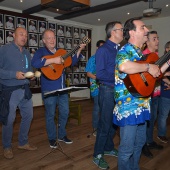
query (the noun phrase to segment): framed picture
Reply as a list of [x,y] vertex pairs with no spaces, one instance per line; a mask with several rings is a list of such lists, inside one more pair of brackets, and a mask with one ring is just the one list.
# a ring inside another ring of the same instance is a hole
[[4,16],[5,20],[5,29],[7,29],[14,30],[15,28],[15,17],[10,15],[6,15]]
[[64,36],[65,35],[64,30],[64,26],[62,25],[57,25],[57,36]]
[[3,14],[0,14],[0,28],[3,28],[4,26]]
[[8,44],[12,42],[14,40],[13,35],[13,30],[5,30],[5,43]]
[[25,18],[17,17],[16,20],[16,27],[21,27],[26,29],[27,31],[27,19]]
[[36,47],[29,47],[28,49],[31,55],[31,59],[32,59],[35,53],[38,48]]
[[75,28],[74,26],[73,31],[73,37],[76,38],[80,38],[79,31],[81,30],[79,28]]
[[29,33],[29,38],[28,38],[29,40],[28,43],[29,41],[28,45],[31,46],[38,46],[38,35],[33,33]]
[[64,48],[65,46],[64,41],[64,37],[58,37],[57,40],[57,47],[60,48]]
[[83,51],[85,50],[81,51],[82,57],[81,56],[80,61],[87,61],[86,56],[87,58],[87,51]]
[[52,30],[52,32],[53,30],[56,36],[56,24],[54,23],[48,23],[48,29]]
[[79,68],[80,72],[85,72],[86,64],[86,62],[80,62]]
[[72,49],[72,38],[66,38],[65,41],[65,48],[68,49]]
[[38,21],[38,31],[39,33],[43,33],[47,28],[47,22],[45,21]]
[[28,31],[31,32],[37,33],[37,20],[28,20]]
[[73,82],[72,73],[70,73],[66,75],[66,80],[67,86],[69,86],[73,84]]
[[87,78],[86,74],[80,74],[80,84],[87,84]]
[[66,26],[65,29],[65,36],[68,37],[72,37],[72,27],[68,26]]
[[87,35],[86,30],[84,29],[80,29],[80,37],[81,39],[85,36]]
[[44,45],[42,38],[42,34],[39,34],[39,47],[43,47]]
[[79,65],[79,63],[75,64],[73,67],[73,71],[76,72],[80,72]]
[[75,47],[79,45],[80,43],[80,39],[74,39],[73,42],[73,47]]
[[73,84],[76,85],[80,84],[80,75],[78,73],[74,74],[73,72]]
[[4,45],[4,30],[2,29],[0,29],[0,47],[3,43]]

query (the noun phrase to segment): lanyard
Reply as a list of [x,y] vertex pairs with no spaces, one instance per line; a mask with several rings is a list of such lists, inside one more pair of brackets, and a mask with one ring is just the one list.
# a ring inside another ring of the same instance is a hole
[[25,56],[26,68],[27,70],[28,66],[28,60],[26,54],[23,56]]

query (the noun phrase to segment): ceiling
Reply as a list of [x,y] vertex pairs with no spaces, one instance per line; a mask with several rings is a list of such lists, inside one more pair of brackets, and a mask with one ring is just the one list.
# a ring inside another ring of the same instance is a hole
[[[123,23],[128,19],[132,17],[142,16],[144,10],[149,8],[149,3],[144,1],[148,1],[146,0],[142,0],[138,2],[133,3],[129,5],[127,5],[120,7],[114,7],[113,3],[124,3],[128,1],[135,1],[133,0],[91,0],[90,3],[90,9],[101,4],[100,9],[106,5],[107,5],[107,10],[103,10],[98,12],[93,12],[93,10],[87,10],[85,15],[75,14],[79,16],[69,18],[68,20],[79,22],[91,25],[95,25],[97,26],[104,25],[111,21],[118,20],[116,21],[120,21]],[[20,4],[20,0],[0,0],[0,8],[3,9],[4,7],[19,10],[25,12],[29,9],[35,9],[32,7],[39,6],[40,6],[41,2],[41,0],[25,0],[21,3]],[[153,7],[156,8],[162,8],[162,12],[161,13],[158,17],[166,17],[170,16],[170,0],[157,0],[153,2]],[[60,14],[56,12],[53,12],[49,11],[46,7],[46,9],[35,13],[56,18],[59,20],[58,17],[60,18],[62,14]],[[166,7],[167,4],[169,4],[169,7]],[[72,16],[72,13],[67,16]],[[112,4],[107,4],[107,3],[111,3]],[[127,14],[129,11],[129,15]],[[34,15],[34,13],[31,14]],[[100,21],[97,20],[100,19]],[[93,13],[90,12],[92,11]]]

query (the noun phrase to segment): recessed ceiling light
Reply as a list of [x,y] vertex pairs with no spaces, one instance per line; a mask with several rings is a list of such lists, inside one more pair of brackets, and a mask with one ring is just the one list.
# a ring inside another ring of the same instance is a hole
[[127,14],[128,15],[130,15],[129,11]]
[[59,11],[59,9],[56,9],[56,11]]
[[21,4],[23,1],[24,0],[20,0]]
[[168,5],[167,3],[166,7],[170,6]]
[[102,20],[100,19],[99,17],[98,21]]

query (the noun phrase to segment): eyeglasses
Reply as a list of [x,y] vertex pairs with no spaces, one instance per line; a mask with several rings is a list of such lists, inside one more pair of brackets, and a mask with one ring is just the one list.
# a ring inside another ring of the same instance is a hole
[[114,29],[113,31],[119,30],[123,32],[123,29],[125,28],[120,28],[118,29]]

